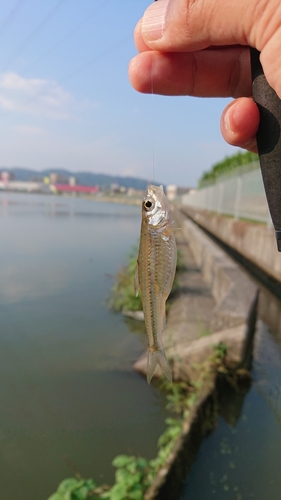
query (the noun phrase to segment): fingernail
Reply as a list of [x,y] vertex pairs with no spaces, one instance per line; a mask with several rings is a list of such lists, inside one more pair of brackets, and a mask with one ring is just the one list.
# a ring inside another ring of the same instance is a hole
[[162,0],[152,3],[145,12],[142,21],[142,33],[146,41],[154,41],[160,39],[163,35],[164,30],[166,13],[169,2],[169,0]]
[[232,131],[231,127],[230,122],[229,110],[227,110],[224,115],[224,123],[225,127],[228,131]]

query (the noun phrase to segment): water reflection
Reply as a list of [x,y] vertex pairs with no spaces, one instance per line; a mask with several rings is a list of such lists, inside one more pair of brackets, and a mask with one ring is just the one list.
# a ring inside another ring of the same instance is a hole
[[0,204],[1,216],[17,216],[21,215],[25,216],[28,214],[34,216],[44,214],[53,217],[83,217],[106,218],[113,218],[115,219],[136,217],[136,212],[139,211],[136,207],[113,203],[104,203],[97,198],[93,199],[88,199],[72,197],[61,197],[50,195],[40,195],[32,194],[28,195],[20,193],[0,192]]
[[259,316],[264,323],[268,325],[269,329],[273,332],[275,337],[277,337],[281,342],[281,300],[279,299],[266,289],[261,288],[259,300]]
[[267,403],[281,426],[281,348],[279,334],[278,338],[272,335],[267,325],[260,321],[255,342],[255,365],[256,387],[259,393]]
[[229,426],[235,428],[243,412],[244,399],[251,387],[251,379],[244,379],[236,386],[232,386],[224,381],[222,380],[219,385],[219,399],[218,401],[219,405],[218,412],[219,414]]
[[[88,278],[101,282],[102,278],[100,267],[95,264],[103,260],[103,266],[107,265],[109,271],[112,258],[112,251],[118,257],[128,241],[128,246],[135,241],[138,235],[139,217],[139,210],[135,207],[101,203],[92,203],[88,200],[72,199],[66,199],[59,203],[54,201],[54,197],[44,196],[8,193],[0,193],[0,198],[4,204],[5,220],[3,221],[3,211],[0,211],[1,222],[0,275],[0,301],[14,302],[28,298],[43,297],[71,286],[78,286]],[[58,220],[55,224],[52,218],[62,213],[67,215],[67,220]],[[73,216],[78,216],[80,220],[72,220]],[[16,200],[19,195],[20,201]]]
[[253,362],[253,381],[251,385],[245,388],[245,393],[236,393],[229,389],[223,396],[219,403],[219,415],[217,428],[203,442],[194,463],[189,472],[179,500],[208,500],[212,498],[219,500],[241,500],[248,499],[263,500],[267,498],[274,500],[279,500],[281,484],[280,468],[281,430],[280,424],[281,352],[280,344],[264,322],[259,320],[257,326]]

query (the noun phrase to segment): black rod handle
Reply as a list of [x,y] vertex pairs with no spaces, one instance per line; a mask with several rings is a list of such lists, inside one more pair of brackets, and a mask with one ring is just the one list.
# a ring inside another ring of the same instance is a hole
[[260,60],[260,52],[253,48],[250,49],[252,76],[252,91],[254,100],[258,106],[260,114],[260,124],[256,136],[259,156],[261,169],[266,195],[273,224],[275,229],[278,251],[281,251],[281,133],[281,101],[276,93],[268,83],[264,75]]

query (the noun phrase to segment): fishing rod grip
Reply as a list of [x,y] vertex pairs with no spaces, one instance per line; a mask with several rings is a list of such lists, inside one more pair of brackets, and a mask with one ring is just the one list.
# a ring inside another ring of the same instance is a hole
[[278,251],[281,252],[281,101],[276,93],[268,83],[264,75],[260,60],[260,52],[254,48],[250,48],[251,65],[252,75],[252,88],[253,98],[259,108],[260,116],[260,122],[256,137],[261,170],[270,213],[275,230]]

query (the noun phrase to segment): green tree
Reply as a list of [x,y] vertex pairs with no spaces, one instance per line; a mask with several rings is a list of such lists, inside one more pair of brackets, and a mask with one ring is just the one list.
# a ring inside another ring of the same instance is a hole
[[239,152],[231,157],[227,157],[223,160],[212,166],[210,170],[206,172],[204,172],[198,182],[198,187],[201,188],[211,183],[213,183],[222,175],[244,165],[259,161],[258,160],[258,155],[254,153],[248,151],[246,152]]

